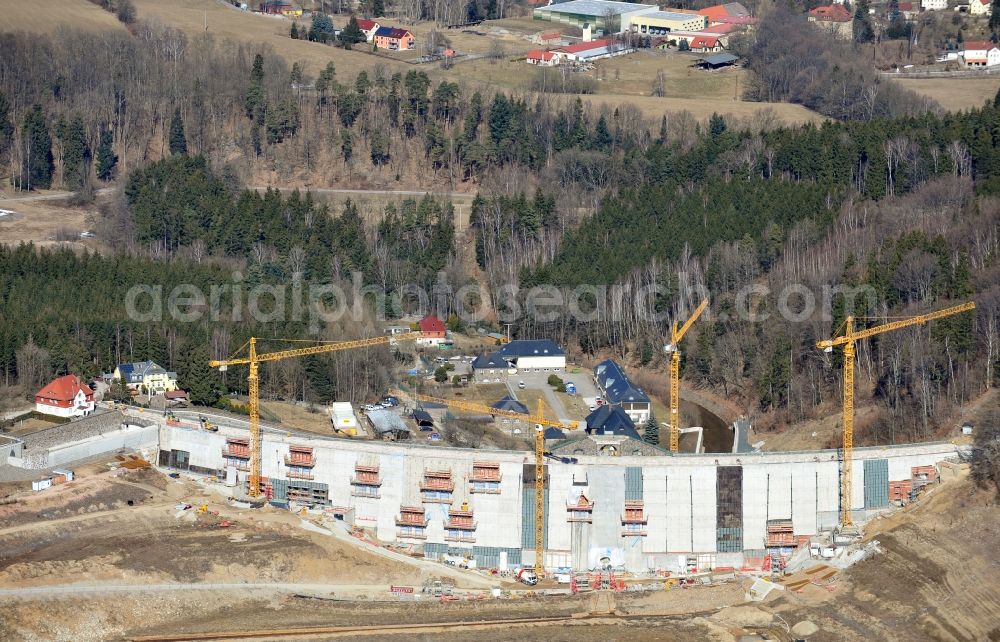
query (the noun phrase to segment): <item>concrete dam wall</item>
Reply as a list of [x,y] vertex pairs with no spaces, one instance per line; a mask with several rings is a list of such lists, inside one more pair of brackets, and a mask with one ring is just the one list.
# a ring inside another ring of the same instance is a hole
[[[584,570],[609,566],[636,572],[656,569],[681,571],[688,555],[709,555],[718,566],[741,566],[745,560],[763,556],[770,522],[790,521],[795,537],[812,535],[837,523],[840,498],[838,451],[826,450],[780,453],[600,457],[579,455],[574,463],[547,462],[545,567]],[[264,430],[262,469],[266,495],[277,504],[295,500],[335,507],[357,525],[371,530],[379,540],[408,546],[433,558],[447,553],[473,555],[481,565],[506,566],[534,563],[534,474],[532,452],[476,450],[295,435]],[[931,466],[957,453],[953,444],[936,443],[856,449],[851,504],[856,522],[889,508],[889,482],[910,479],[916,467]],[[248,431],[227,427],[214,434],[193,428],[160,426],[159,464],[209,474],[245,487],[248,472]]]

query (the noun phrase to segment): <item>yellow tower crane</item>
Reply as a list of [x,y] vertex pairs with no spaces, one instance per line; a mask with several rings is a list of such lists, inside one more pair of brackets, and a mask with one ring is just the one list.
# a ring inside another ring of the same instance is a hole
[[671,341],[664,349],[666,353],[670,355],[670,451],[674,453],[679,451],[679,427],[680,358],[679,343],[691,327],[697,320],[708,305],[708,299],[702,301],[688,320],[679,329],[676,321],[672,324]]
[[899,329],[921,324],[937,319],[950,316],[974,309],[975,302],[969,302],[926,314],[887,323],[858,331],[854,329],[855,317],[848,315],[841,327],[845,330],[843,335],[817,342],[817,347],[831,353],[834,347],[843,345],[843,445],[841,479],[841,527],[852,527],[851,509],[854,401],[854,376],[855,342],[868,337]]
[[544,404],[541,397],[538,402],[538,408],[535,415],[527,415],[511,411],[497,409],[490,406],[459,400],[438,398],[416,393],[393,392],[398,395],[408,396],[416,400],[439,403],[458,410],[508,417],[535,424],[535,562],[534,569],[537,577],[541,579],[544,569],[544,489],[545,485],[544,474],[544,431],[546,426],[570,430],[577,430],[581,423],[568,423],[550,420],[544,417]]
[[[250,431],[250,469],[248,495],[252,498],[258,498],[261,493],[260,487],[262,452],[259,405],[259,364],[263,362],[276,361],[291,358],[392,343],[420,338],[421,333],[408,333],[394,336],[383,336],[352,341],[320,342],[316,345],[306,347],[263,353],[257,352],[257,342],[262,339],[253,337],[236,352],[241,353],[244,347],[248,347],[248,357],[233,357],[223,360],[212,360],[208,364],[224,372],[229,366],[249,364],[248,388],[248,404]],[[287,339],[272,339],[276,341],[302,341]]]

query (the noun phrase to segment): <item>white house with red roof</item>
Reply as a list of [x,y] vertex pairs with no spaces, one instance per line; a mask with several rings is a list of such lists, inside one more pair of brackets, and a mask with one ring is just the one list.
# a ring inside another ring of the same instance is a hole
[[446,342],[447,329],[445,323],[440,319],[434,315],[427,315],[417,322],[418,327],[421,337],[415,341],[419,345],[423,345],[438,346],[442,343]]
[[989,41],[969,41],[965,42],[964,47],[963,58],[966,66],[975,67],[992,67],[1000,64],[1000,48],[995,44]]
[[381,26],[377,21],[358,18],[356,21],[360,30],[364,33],[368,42],[372,41],[376,32]]
[[559,63],[559,58],[553,51],[535,50],[527,52],[526,61],[529,64],[541,66],[552,66]]
[[991,0],[971,0],[969,4],[968,14],[975,16],[989,16],[992,12],[992,4]]
[[35,394],[36,411],[42,414],[64,417],[85,416],[91,413],[95,409],[94,391],[80,380],[76,375],[66,375],[53,380]]

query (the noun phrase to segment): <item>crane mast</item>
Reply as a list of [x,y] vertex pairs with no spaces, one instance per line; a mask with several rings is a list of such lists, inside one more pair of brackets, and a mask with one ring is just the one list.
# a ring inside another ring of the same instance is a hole
[[679,343],[691,327],[697,320],[708,305],[708,299],[702,301],[688,320],[679,329],[676,321],[672,324],[671,335],[671,342],[665,346],[665,350],[670,356],[670,432],[669,439],[670,451],[674,453],[679,452],[679,435],[680,427],[679,406],[680,384],[680,358]]
[[[247,346],[249,356],[210,361],[209,366],[218,368],[221,372],[233,365],[249,365],[248,386],[248,406],[250,434],[250,472],[248,482],[248,496],[255,499],[261,495],[260,482],[262,475],[262,439],[260,423],[259,376],[259,363],[264,362],[327,353],[344,350],[392,343],[416,339],[423,336],[419,333],[409,333],[395,336],[384,336],[358,340],[333,342],[322,342],[318,345],[259,354],[257,347],[258,337],[250,337]],[[274,339],[278,341],[297,341],[289,339]]]
[[968,302],[926,314],[891,322],[855,332],[855,317],[848,315],[844,323],[844,335],[816,342],[817,347],[831,353],[835,346],[843,346],[843,415],[842,419],[843,439],[841,477],[841,526],[846,528],[854,525],[851,513],[853,485],[853,434],[856,342],[862,339],[895,330],[925,323],[933,320],[950,316],[974,309],[975,302]]
[[580,427],[580,423],[569,423],[547,419],[544,415],[544,400],[539,398],[536,414],[532,416],[456,399],[437,398],[419,393],[391,391],[399,395],[406,395],[414,399],[443,404],[456,409],[513,418],[535,424],[534,454],[535,458],[535,504],[534,508],[535,522],[535,562],[534,569],[537,576],[541,577],[544,570],[544,519],[545,515],[544,432],[546,426],[574,430]]

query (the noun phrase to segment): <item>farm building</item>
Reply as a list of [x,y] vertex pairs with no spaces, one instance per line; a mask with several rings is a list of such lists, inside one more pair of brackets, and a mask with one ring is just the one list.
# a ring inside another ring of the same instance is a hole
[[618,2],[607,0],[571,0],[567,2],[535,8],[533,14],[534,19],[568,24],[582,29],[588,25],[593,30],[602,34],[620,33],[628,30],[634,17],[646,13],[658,11],[658,5],[635,4],[627,2]]
[[631,21],[631,32],[646,35],[665,35],[674,31],[698,31],[708,26],[707,18],[700,14],[675,11],[657,11],[634,16]]
[[520,372],[565,372],[566,362],[565,352],[551,340],[543,340],[516,340],[504,345],[495,353],[510,364]]
[[610,38],[605,38],[592,41],[579,43],[556,49],[551,52],[559,59],[575,62],[586,62],[630,53],[632,50],[623,43]]

